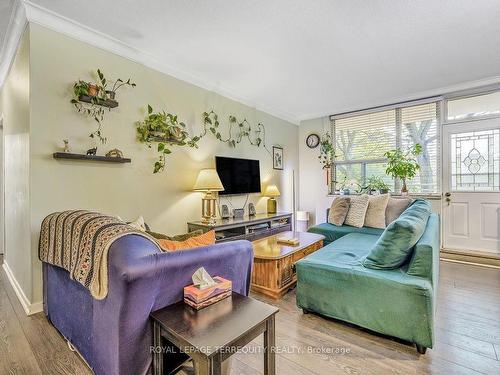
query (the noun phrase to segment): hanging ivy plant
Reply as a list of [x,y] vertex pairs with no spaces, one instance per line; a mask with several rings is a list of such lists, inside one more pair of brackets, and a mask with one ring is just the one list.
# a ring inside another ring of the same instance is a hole
[[323,166],[322,169],[328,169],[332,166],[335,155],[334,145],[333,144],[331,134],[328,132],[321,137],[320,144],[320,154],[318,158],[320,162]]
[[254,130],[251,125],[246,119],[240,121],[234,116],[230,114],[227,133],[227,137],[223,135],[218,115],[213,111],[203,113],[203,121],[204,127],[202,132],[197,136],[190,136],[186,128],[185,123],[179,121],[177,115],[163,111],[159,112],[154,112],[152,106],[148,105],[146,118],[142,121],[136,123],[137,127],[138,138],[141,143],[145,143],[151,149],[154,142],[158,142],[157,149],[159,156],[153,167],[153,173],[157,173],[165,170],[166,158],[172,151],[170,146],[177,145],[198,148],[198,141],[208,134],[212,134],[217,140],[227,144],[231,147],[235,147],[245,139],[252,145],[258,147],[263,147],[271,154],[265,143],[265,126],[260,122]]
[[[74,83],[73,88],[73,93],[74,97],[70,101],[78,112],[91,118],[97,122],[98,128],[88,136],[93,139],[96,138],[103,144],[105,144],[107,140],[102,133],[102,120],[103,122],[106,109],[110,112],[111,108],[102,105],[107,100],[112,101],[118,105],[114,100],[116,93],[116,91],[125,86],[135,87],[137,85],[130,81],[130,77],[126,82],[119,78],[116,80],[111,90],[107,90],[107,86],[108,82],[101,70],[97,68],[98,83],[93,83],[80,80]],[[82,97],[89,97],[89,102],[81,101]]]
[[172,152],[169,147],[172,145],[193,147],[198,148],[197,142],[200,140],[200,136],[191,137],[187,131],[185,123],[179,121],[178,116],[164,111],[158,112],[154,112],[152,106],[148,105],[146,118],[141,122],[137,122],[137,131],[139,141],[146,144],[151,149],[153,142],[158,142],[157,151],[159,154],[158,158],[153,167],[153,173],[157,173],[164,170],[166,163],[166,156]]
[[220,128],[219,116],[213,111],[203,113],[204,129],[200,137],[200,138],[204,136],[208,133],[210,133],[220,141],[226,143],[231,147],[235,147],[243,141],[243,139],[247,139],[250,144],[257,147],[263,146],[270,154],[271,152],[267,147],[265,141],[266,134],[264,125],[260,123],[257,124],[256,129],[252,129],[251,124],[246,119],[246,118],[240,121],[233,115],[229,115],[229,121],[227,137],[223,137]]

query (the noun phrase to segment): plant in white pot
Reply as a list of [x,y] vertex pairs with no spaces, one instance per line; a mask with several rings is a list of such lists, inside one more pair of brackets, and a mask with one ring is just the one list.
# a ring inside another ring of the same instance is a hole
[[388,159],[387,164],[386,173],[394,178],[400,178],[402,182],[401,194],[408,194],[407,182],[415,177],[420,167],[416,159],[416,158],[422,151],[422,147],[420,144],[416,144],[405,153],[400,148],[386,152],[384,156]]

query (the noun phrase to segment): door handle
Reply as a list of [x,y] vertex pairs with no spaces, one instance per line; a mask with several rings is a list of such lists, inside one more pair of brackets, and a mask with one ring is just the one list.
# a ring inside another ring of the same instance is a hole
[[449,207],[451,200],[450,196],[451,198],[451,194],[450,192],[446,192],[445,195],[446,199],[445,197],[445,200],[447,203]]
[[445,195],[446,197],[450,197],[451,195],[451,193],[450,192],[446,192]]

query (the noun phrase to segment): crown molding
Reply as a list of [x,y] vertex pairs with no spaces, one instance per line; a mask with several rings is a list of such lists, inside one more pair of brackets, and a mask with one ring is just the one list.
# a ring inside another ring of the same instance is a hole
[[22,36],[27,24],[27,19],[25,9],[21,1],[17,0],[12,11],[7,29],[3,46],[0,52],[0,89],[4,84],[7,76],[9,72]]
[[185,71],[166,64],[158,58],[149,53],[136,48],[120,40],[61,15],[32,2],[28,0],[23,0],[26,10],[27,19],[30,23],[34,23],[96,47],[110,52],[158,71],[225,97],[292,123],[298,126],[299,122],[298,116],[278,109],[269,107],[262,103],[256,102],[239,95],[231,89],[209,81]]
[[382,107],[396,103],[400,103],[417,100],[430,97],[439,96],[446,96],[452,94],[463,92],[480,88],[487,88],[492,86],[496,86],[500,84],[500,76],[495,76],[476,80],[468,81],[435,89],[418,92],[410,95],[396,97],[387,100],[367,102],[354,106],[348,106],[340,108],[336,108],[333,112],[332,110],[315,113],[299,117],[300,119],[299,123],[303,121],[325,117],[329,117],[338,113],[344,113],[361,111],[368,108]]

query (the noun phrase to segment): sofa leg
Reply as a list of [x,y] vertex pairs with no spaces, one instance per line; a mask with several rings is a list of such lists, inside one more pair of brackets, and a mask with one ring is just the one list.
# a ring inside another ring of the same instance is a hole
[[310,313],[309,310],[303,308],[302,310],[303,314],[309,314]]
[[422,355],[426,353],[427,348],[421,345],[417,344],[416,343],[416,348],[418,352],[418,353],[422,354]]

